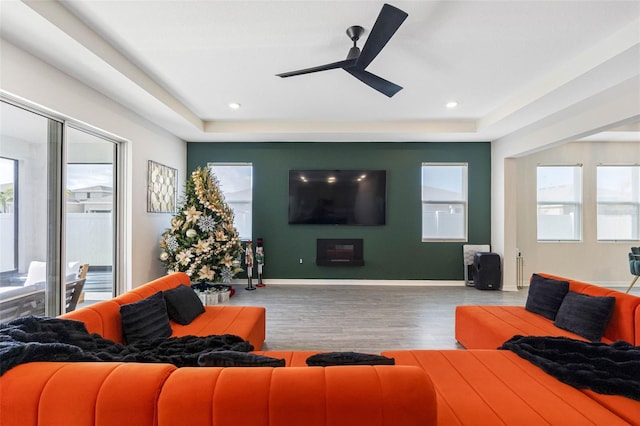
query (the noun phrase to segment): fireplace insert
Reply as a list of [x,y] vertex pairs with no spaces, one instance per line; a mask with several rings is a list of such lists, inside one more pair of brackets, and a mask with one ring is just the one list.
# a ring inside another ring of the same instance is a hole
[[360,266],[364,265],[363,252],[363,239],[317,239],[317,245],[316,264],[320,266]]

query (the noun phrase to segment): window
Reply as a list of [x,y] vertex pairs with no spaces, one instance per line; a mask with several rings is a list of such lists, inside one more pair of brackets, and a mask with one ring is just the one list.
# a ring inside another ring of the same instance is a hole
[[640,240],[640,166],[636,165],[628,166],[608,166],[597,166],[597,237],[598,241],[617,240]]
[[456,240],[467,241],[467,208],[468,198],[467,187],[468,165],[464,163],[422,163],[422,182],[421,186],[422,196],[422,241],[439,240]]
[[542,241],[580,241],[582,233],[582,168],[580,164],[571,166],[537,166],[537,240]]
[[250,240],[252,237],[252,163],[208,163],[209,168],[219,181],[221,190],[227,203],[234,213],[234,225],[238,231],[240,238],[244,240]]

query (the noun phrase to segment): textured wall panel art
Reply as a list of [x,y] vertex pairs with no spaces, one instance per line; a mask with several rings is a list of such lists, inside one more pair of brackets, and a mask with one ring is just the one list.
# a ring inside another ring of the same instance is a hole
[[148,162],[148,189],[147,212],[172,213],[176,212],[177,184],[177,169],[172,168],[150,160]]

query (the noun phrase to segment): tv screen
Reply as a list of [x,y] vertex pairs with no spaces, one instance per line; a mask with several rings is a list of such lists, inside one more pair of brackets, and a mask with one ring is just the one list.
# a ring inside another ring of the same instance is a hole
[[289,170],[289,224],[320,224],[343,225],[384,225],[386,218],[386,171],[382,170]]

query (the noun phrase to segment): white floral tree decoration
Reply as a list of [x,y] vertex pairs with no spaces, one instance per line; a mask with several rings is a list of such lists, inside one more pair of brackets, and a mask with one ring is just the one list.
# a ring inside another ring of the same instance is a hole
[[170,229],[163,233],[160,243],[162,250],[160,259],[165,265],[169,273],[180,271],[187,273],[194,282],[219,282],[228,283],[238,273],[242,271],[239,260],[243,252],[237,231],[233,224],[234,215],[220,191],[219,183],[207,168],[197,168],[186,183],[184,197],[180,210],[172,219]]

